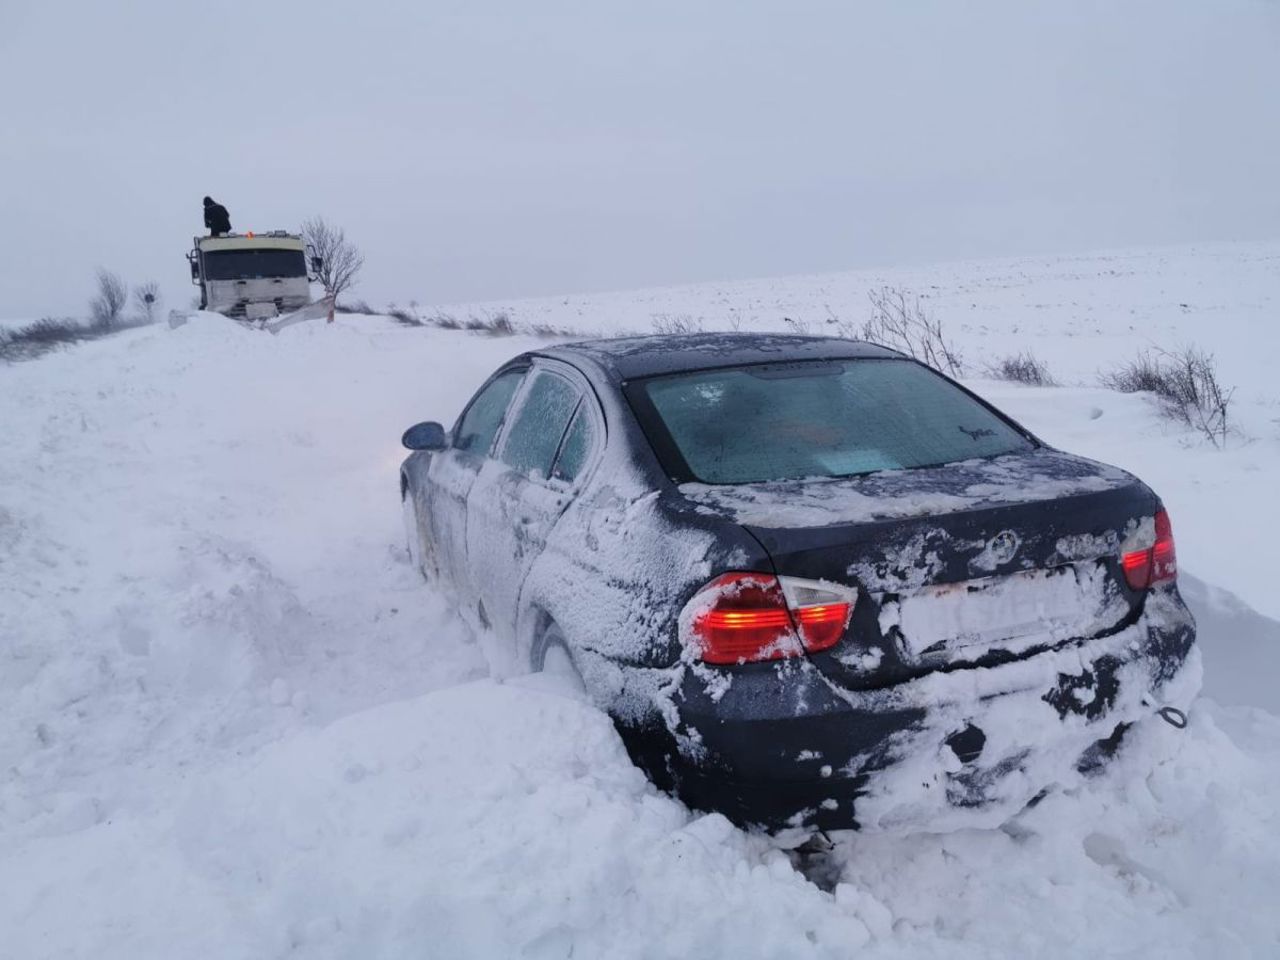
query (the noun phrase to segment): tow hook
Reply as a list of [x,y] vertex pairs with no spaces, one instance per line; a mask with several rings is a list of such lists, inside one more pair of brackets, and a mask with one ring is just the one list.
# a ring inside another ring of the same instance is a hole
[[1176,729],[1180,730],[1185,729],[1188,723],[1188,718],[1184,712],[1172,706],[1166,706],[1156,710],[1156,714]]

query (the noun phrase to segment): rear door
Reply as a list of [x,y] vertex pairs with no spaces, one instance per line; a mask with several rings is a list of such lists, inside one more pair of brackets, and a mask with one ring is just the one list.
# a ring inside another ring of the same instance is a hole
[[569,503],[569,485],[553,475],[562,448],[573,433],[570,428],[583,397],[580,379],[568,366],[544,360],[533,368],[499,438],[495,457],[485,462],[468,496],[467,548],[471,582],[476,590],[481,616],[501,637],[509,639],[514,635],[520,591],[531,565],[544,548],[548,534]]
[[527,367],[521,366],[501,370],[477,392],[455,425],[449,447],[433,455],[427,472],[428,480],[424,494],[427,502],[420,516],[429,517],[429,549],[433,550],[442,574],[464,595],[471,587],[466,559],[467,502],[469,493],[491,452],[508,409],[527,371]]

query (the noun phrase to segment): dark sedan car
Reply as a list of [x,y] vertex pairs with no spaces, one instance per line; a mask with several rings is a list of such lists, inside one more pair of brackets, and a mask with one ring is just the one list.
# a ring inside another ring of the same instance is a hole
[[1177,591],[1174,540],[1162,502],[1141,481],[1118,469],[1053,449],[961,386],[910,358],[874,345],[814,337],[710,334],[605,340],[557,346],[519,356],[498,370],[472,399],[451,431],[424,422],[406,431],[401,486],[415,562],[454,593],[463,614],[506,644],[535,671],[554,653],[579,674],[589,695],[613,717],[632,756],[654,781],[694,806],[771,828],[905,827],[1000,821],[1054,784],[1065,785],[1103,766],[1129,726],[1164,707],[1185,708],[1199,688],[1200,666],[1194,624]]

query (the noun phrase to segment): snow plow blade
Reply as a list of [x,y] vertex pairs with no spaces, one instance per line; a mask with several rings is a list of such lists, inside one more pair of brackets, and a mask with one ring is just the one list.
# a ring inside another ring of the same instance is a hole
[[330,300],[326,298],[307,305],[292,312],[268,319],[256,319],[250,320],[239,317],[228,317],[216,312],[206,311],[185,311],[171,310],[168,320],[170,329],[175,329],[203,317],[215,317],[221,320],[230,320],[242,328],[265,329],[274,334],[292,324],[327,316],[331,307]]
[[262,326],[273,334],[277,334],[281,330],[288,326],[308,320],[317,319],[328,315],[332,305],[330,299],[326,298],[307,305],[297,310],[268,321],[263,322]]

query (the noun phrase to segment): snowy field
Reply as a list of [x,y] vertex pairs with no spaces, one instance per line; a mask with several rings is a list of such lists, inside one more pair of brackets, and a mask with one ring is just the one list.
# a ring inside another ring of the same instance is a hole
[[[0,369],[0,420],[6,427],[0,500],[0,958],[279,957],[1278,957],[1280,949],[1280,606],[1270,562],[1280,535],[1280,395],[1272,370],[1280,354],[1280,243],[986,263],[444,308],[461,316],[507,311],[517,326],[646,331],[664,317],[685,316],[707,328],[787,328],[786,316],[822,333],[828,316],[862,322],[867,290],[888,282],[924,294],[975,369],[996,356],[1032,347],[1067,387],[1029,388],[976,378],[966,381],[1051,443],[1137,471],[1165,500],[1175,523],[1184,592],[1198,615],[1207,680],[1184,733],[1155,720],[1138,730],[1107,777],[1070,796],[1058,792],[997,830],[836,837],[842,882],[827,894],[793,870],[782,839],[746,833],[658,794],[630,764],[608,718],[545,678],[512,676],[410,570],[403,547],[396,479],[402,428],[420,419],[451,421],[479,382],[504,359],[546,341],[397,326],[385,319],[350,316],[264,335],[216,318],[137,330]],[[1220,451],[1156,416],[1148,400],[1092,387],[1096,372],[1148,345],[1208,347],[1236,393],[1239,433]]]

